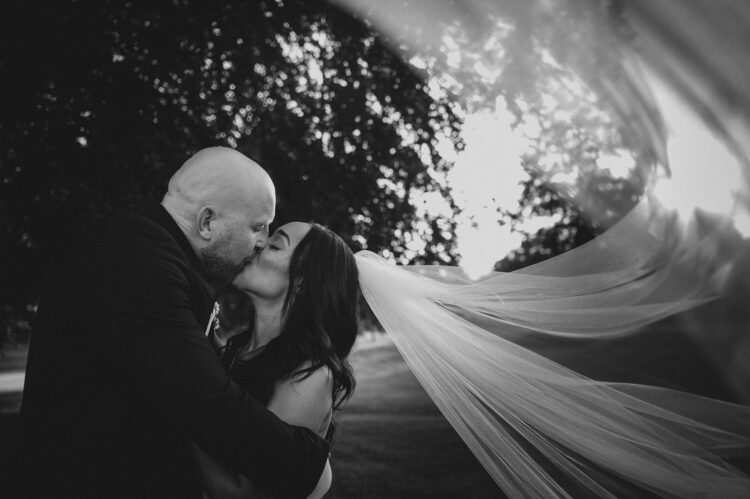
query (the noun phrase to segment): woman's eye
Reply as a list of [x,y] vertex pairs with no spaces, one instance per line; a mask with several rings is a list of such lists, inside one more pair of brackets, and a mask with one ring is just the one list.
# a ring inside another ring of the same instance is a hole
[[271,249],[275,250],[279,250],[280,248],[274,245],[269,245],[268,247]]

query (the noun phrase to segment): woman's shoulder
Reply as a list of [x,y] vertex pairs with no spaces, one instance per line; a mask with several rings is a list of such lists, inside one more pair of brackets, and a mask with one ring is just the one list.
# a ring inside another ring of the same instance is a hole
[[292,386],[303,387],[309,390],[320,392],[326,389],[329,393],[333,385],[334,380],[332,371],[326,364],[315,368],[313,361],[307,360],[300,365],[291,375],[279,381],[279,383],[284,383]]
[[[278,393],[286,393],[295,398],[307,399],[310,401],[315,401],[323,407],[332,406],[334,377],[330,368],[325,365],[315,368],[313,362],[309,361],[305,361],[290,375],[277,381],[274,388],[274,392]],[[310,368],[314,368],[311,372]]]
[[268,407],[283,420],[290,424],[307,427],[313,431],[319,431],[321,425],[328,418],[333,406],[333,376],[330,369],[326,366],[316,368],[312,371],[303,372],[305,367],[310,368],[315,366],[311,363],[303,363],[294,374],[278,381],[275,386]]

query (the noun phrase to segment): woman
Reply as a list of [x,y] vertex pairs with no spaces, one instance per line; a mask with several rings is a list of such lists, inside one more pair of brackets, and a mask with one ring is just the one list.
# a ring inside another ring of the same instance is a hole
[[[233,379],[287,423],[308,428],[331,440],[333,431],[332,414],[352,393],[355,383],[351,368],[346,359],[357,337],[357,313],[358,273],[353,253],[336,234],[317,224],[293,222],[281,227],[270,237],[267,246],[235,279],[234,286],[249,297],[253,305],[253,316],[250,329],[232,337],[224,344],[215,336],[223,360]],[[208,495],[213,499],[263,497],[247,480],[234,474],[196,448],[198,459]],[[310,497],[321,497],[330,485],[330,466],[326,466],[323,479]]]

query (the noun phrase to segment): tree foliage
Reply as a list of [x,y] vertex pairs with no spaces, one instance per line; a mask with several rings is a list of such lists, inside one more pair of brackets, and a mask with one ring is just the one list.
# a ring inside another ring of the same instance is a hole
[[[556,224],[528,235],[521,247],[497,263],[496,269],[507,271],[535,263],[583,244],[619,220],[638,200],[656,163],[662,159],[656,146],[659,138],[644,136],[651,125],[661,132],[658,116],[634,112],[633,104],[637,99],[631,87],[632,74],[628,74],[623,48],[630,43],[631,33],[621,14],[619,2],[600,2],[584,0],[570,0],[551,4],[547,2],[511,2],[515,7],[504,12],[504,21],[516,27],[508,36],[507,81],[503,85],[503,94],[515,116],[517,128],[533,130],[530,150],[522,157],[522,164],[528,173],[518,211],[505,214],[505,222],[512,224],[531,215],[556,216]],[[631,163],[620,172],[611,171],[602,160],[606,157],[620,157],[622,163]]]
[[[520,160],[528,175],[517,210],[500,209],[497,222],[515,228],[524,220],[535,215],[552,216],[558,221],[554,227],[527,236],[523,246],[497,265],[500,270],[511,270],[567,250],[582,243],[619,219],[638,199],[654,165],[663,158],[659,143],[664,131],[657,113],[653,112],[626,57],[633,35],[623,16],[620,0],[499,0],[495,1],[435,0],[427,13],[420,0],[389,0],[376,5],[362,0],[340,0],[355,12],[368,12],[384,32],[405,37],[412,53],[426,69],[432,81],[459,98],[464,113],[495,111],[499,96],[515,119],[514,128],[527,136],[530,147]],[[626,173],[609,171],[604,158],[619,157],[632,164]]]
[[[447,70],[455,83],[453,91],[465,96],[467,109],[480,109],[493,106],[495,97],[501,96],[515,119],[514,127],[525,134],[531,145],[520,161],[528,174],[517,210],[498,211],[499,223],[514,226],[533,216],[553,216],[556,221],[553,226],[528,234],[520,247],[497,263],[496,270],[508,271],[535,263],[583,244],[620,219],[638,200],[656,163],[664,159],[658,145],[664,130],[658,116],[641,97],[625,53],[634,36],[622,15],[622,4],[617,1],[581,0],[512,0],[494,3],[480,20],[471,20],[456,32],[465,33],[467,26],[476,26],[468,35],[454,37],[462,55]],[[605,157],[619,157],[631,166],[620,172],[611,171],[603,161]]]
[[[341,235],[354,249],[371,248],[402,261],[454,261],[453,221],[416,213],[408,197],[422,191],[438,191],[450,198],[443,179],[447,165],[436,150],[436,137],[441,134],[457,140],[460,123],[448,98],[429,94],[420,76],[372,27],[327,3],[286,0],[203,2],[180,0],[149,2],[68,0],[37,5],[12,1],[4,5],[0,72],[4,75],[0,119],[1,302],[10,304],[8,315],[28,314],[56,260],[75,233],[143,196],[161,197],[170,174],[193,152],[210,145],[224,144],[238,149],[263,165],[275,180],[278,195],[277,222],[299,219],[321,221]],[[421,248],[406,247],[407,239],[424,241]]]

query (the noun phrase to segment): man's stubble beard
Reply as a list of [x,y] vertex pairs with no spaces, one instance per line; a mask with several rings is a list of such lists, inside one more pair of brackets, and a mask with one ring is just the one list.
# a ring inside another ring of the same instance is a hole
[[229,235],[217,241],[213,244],[205,248],[201,252],[201,260],[208,275],[215,283],[223,286],[231,283],[234,279],[243,269],[248,259],[244,259],[239,262],[235,262],[229,259],[226,255],[227,249],[230,245]]

